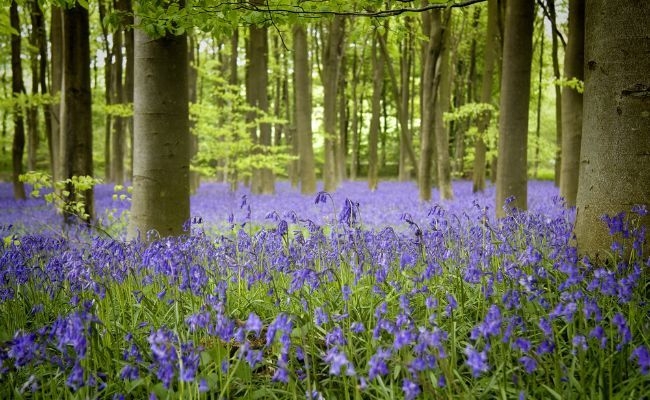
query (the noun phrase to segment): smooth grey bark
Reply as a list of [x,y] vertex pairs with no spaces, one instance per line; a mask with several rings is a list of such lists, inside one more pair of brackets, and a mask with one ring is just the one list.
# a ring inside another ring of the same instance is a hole
[[534,3],[528,0],[508,0],[506,10],[501,87],[497,175],[496,206],[497,216],[501,217],[505,216],[504,204],[507,199],[514,195],[514,199],[508,206],[524,210],[527,208],[527,146],[532,50],[532,40],[534,17]]
[[539,156],[540,150],[541,128],[541,107],[543,96],[542,84],[543,82],[544,50],[544,40],[545,36],[544,19],[541,19],[541,28],[539,32],[540,37],[539,42],[539,57],[538,70],[537,93],[536,121],[535,134],[536,139],[535,146],[535,153],[533,163],[533,176],[536,180],[538,176],[539,165],[540,161]]
[[294,61],[294,86],[296,131],[295,133],[298,145],[299,163],[299,172],[301,193],[306,194],[313,194],[316,190],[316,179],[314,153],[313,149],[312,116],[310,67],[309,62],[307,36],[305,27],[296,23],[293,27]]
[[[39,92],[39,82],[40,76],[39,72],[40,38],[39,30],[43,30],[42,20],[39,16],[40,7],[36,1],[30,0],[28,6],[30,16],[31,28],[29,38],[29,43],[32,49],[29,53],[30,63],[31,87],[31,94],[36,96]],[[38,116],[39,107],[34,105],[30,107],[26,110],[27,122],[27,169],[31,171],[36,170],[37,160],[37,154],[40,143],[39,121]]]
[[[19,178],[23,171],[23,159],[25,143],[25,133],[23,113],[20,106],[16,103],[13,111],[14,133],[12,148],[12,172],[13,190],[14,198],[18,200],[24,200],[26,197],[24,185]],[[10,22],[11,26],[18,34],[11,34],[11,59],[12,81],[12,93],[15,98],[25,92],[22,69],[21,58],[21,49],[20,22],[17,2],[13,0],[10,6]]]
[[384,60],[378,49],[378,36],[382,36],[381,35],[376,29],[373,34],[371,49],[371,60],[373,75],[372,81],[373,85],[371,103],[371,117],[368,135],[368,188],[372,191],[376,190],[378,186],[379,161],[378,156],[378,142],[380,126],[381,99],[383,87],[384,69]]
[[[93,176],[92,139],[92,126],[90,60],[90,46],[89,39],[90,35],[88,10],[77,2],[74,7],[63,9],[63,69],[61,105],[61,127],[63,159],[63,172],[62,177],[66,179],[76,176]],[[93,189],[86,190],[82,193],[76,192],[70,184],[67,189],[70,193],[67,199],[68,203],[83,201],[87,216],[64,213],[64,219],[68,224],[78,218],[89,224],[94,220],[94,202]]]
[[421,152],[418,177],[419,197],[421,201],[430,201],[433,177],[434,149],[434,138],[435,101],[439,79],[439,62],[443,32],[441,11],[433,10],[422,18],[429,18],[428,23],[423,24],[428,31],[428,39],[423,56],[422,78],[421,131],[420,139],[421,143]]
[[[112,71],[113,65],[113,52],[110,45],[108,27],[105,23],[108,10],[105,6],[110,3],[102,1],[98,1],[98,8],[101,31],[103,41],[104,59],[104,84],[105,88],[104,99],[106,105],[112,105],[114,97],[111,94],[114,88],[112,83],[113,75]],[[112,159],[111,155],[112,139],[111,141],[112,126],[112,114],[106,113],[104,119],[104,177],[106,181],[112,181],[111,171],[112,173],[111,163]]]
[[[124,183],[125,177],[124,161],[125,155],[125,121],[123,117],[115,116],[111,120],[111,129],[110,138],[111,142],[110,161],[110,177],[112,182],[121,185]],[[111,77],[110,82],[111,86],[110,95],[112,104],[122,104],[124,100],[123,65],[123,53],[122,49],[123,45],[123,30],[120,26],[113,34],[112,58],[113,64],[111,68]]]
[[435,102],[435,114],[434,121],[437,163],[437,177],[440,199],[443,200],[449,200],[453,199],[453,191],[451,183],[451,165],[449,151],[449,132],[444,123],[443,116],[449,109],[451,93],[451,33],[452,15],[451,10],[447,10],[444,17],[440,56],[439,80],[437,100]]
[[[560,193],[564,198],[568,206],[575,206],[577,193],[580,164],[580,150],[582,135],[583,113],[583,94],[576,89],[565,85],[562,90],[562,145]],[[574,78],[584,81],[584,36],[585,22],[584,18],[585,0],[569,0],[569,27],[566,51],[564,61],[564,79],[569,80]]]
[[134,140],[133,191],[130,223],[127,237],[146,239],[149,231],[153,230],[162,236],[178,235],[183,233],[183,226],[190,216],[189,165],[189,149],[190,143],[188,105],[188,78],[187,39],[186,35],[174,36],[170,34],[159,38],[153,38],[136,28],[134,48]]
[[[51,86],[50,91],[53,96],[57,96],[61,90],[62,82],[63,32],[62,11],[59,7],[51,6],[50,11],[51,20],[50,29],[51,57]],[[51,122],[50,129],[50,134],[51,152],[50,156],[52,177],[54,182],[60,181],[62,177],[62,153],[60,123],[60,102],[50,104],[50,118]]]
[[323,47],[322,63],[323,103],[323,128],[325,136],[324,145],[324,163],[323,172],[324,190],[328,192],[332,192],[336,190],[340,183],[337,178],[336,168],[337,132],[336,128],[337,124],[337,112],[336,103],[338,91],[341,60],[343,50],[345,18],[337,15],[332,18],[328,25],[327,36],[327,40]]
[[[629,212],[635,204],[650,208],[650,100],[650,58],[648,54],[648,33],[650,29],[650,2],[633,0],[610,1],[606,0],[592,0],[585,3],[585,70],[584,111],[580,172],[578,187],[575,232],[579,254],[603,260],[607,259],[612,241],[608,228],[601,219],[603,215],[613,216],[621,212]],[[646,215],[640,218],[639,224],[650,228],[650,215],[646,210]],[[625,257],[629,254],[629,240],[626,244]],[[644,258],[650,254],[646,245]]]
[[[554,172],[554,180],[555,186],[560,186],[561,172],[562,144],[563,129],[562,118],[562,90],[559,85],[555,84],[554,87],[555,93],[556,127],[556,144]],[[559,80],[561,76],[560,73],[558,49],[559,45],[558,40],[558,34],[556,27],[556,15],[555,0],[547,0],[548,9],[552,27],[552,61],[555,80]]]
[[[258,109],[263,113],[267,113],[269,109],[268,90],[268,55],[269,51],[268,40],[268,29],[264,26],[250,26],[247,53],[248,63],[246,73],[246,95],[249,105]],[[259,168],[254,170],[251,180],[251,192],[258,194],[271,194],[275,192],[275,179],[271,168]],[[251,135],[253,142],[260,146],[258,151],[265,153],[272,144],[272,131],[270,123],[260,123],[259,130],[255,127],[251,128]],[[254,112],[249,114],[249,120],[255,117]]]
[[[198,71],[197,71],[199,59],[198,51],[198,47],[193,36],[188,36],[188,102],[191,104],[196,104],[198,99],[197,90]],[[198,152],[198,136],[193,133],[195,122],[190,120],[189,130],[190,132],[190,161]],[[200,185],[200,175],[198,172],[190,170],[189,174],[190,180],[190,193],[195,194]],[[195,52],[197,53],[195,57]]]

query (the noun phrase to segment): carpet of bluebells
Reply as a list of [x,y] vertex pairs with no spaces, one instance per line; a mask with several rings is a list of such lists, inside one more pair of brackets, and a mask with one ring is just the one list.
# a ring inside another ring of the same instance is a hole
[[[413,183],[383,182],[375,193],[360,182],[346,184],[337,192],[306,196],[280,182],[275,196],[253,196],[244,189],[231,194],[224,185],[207,183],[192,198],[192,217],[182,238],[161,238],[148,232],[149,242],[124,240],[129,204],[127,191],[104,184],[96,187],[97,228],[61,227],[61,216],[41,199],[14,202],[9,184],[0,184],[0,391],[0,398],[155,398],[274,399],[557,398],[650,398],[650,261],[639,256],[647,232],[634,224],[634,216],[648,211],[637,206],[634,213],[603,218],[614,238],[609,263],[601,266],[579,258],[570,238],[575,210],[567,209],[550,182],[530,182],[528,212],[510,212],[506,218],[496,220],[493,187],[478,196],[471,193],[471,182],[455,182],[456,201],[420,203]],[[635,251],[624,259],[615,238],[633,239]]]

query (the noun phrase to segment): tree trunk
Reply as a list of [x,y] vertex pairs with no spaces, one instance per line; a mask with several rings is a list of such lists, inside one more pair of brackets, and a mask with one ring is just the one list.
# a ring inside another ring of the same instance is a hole
[[[133,9],[131,0],[125,0],[119,4],[124,4],[126,14],[123,20],[124,24],[123,29],[124,33],[125,55],[125,59],[124,102],[132,105],[134,99],[134,31],[133,24],[134,20],[132,12]],[[125,123],[127,131],[128,142],[127,153],[126,157],[128,161],[125,174],[127,179],[131,182],[133,181],[133,150],[134,132],[133,115],[126,119]]]
[[506,15],[501,86],[498,152],[496,206],[497,216],[502,217],[506,214],[502,206],[513,195],[514,199],[508,206],[526,210],[527,204],[527,146],[532,50],[532,40],[534,17],[534,3],[528,0],[509,0],[506,7]]
[[[197,71],[199,58],[198,55],[198,47],[197,47],[193,36],[189,36],[188,51],[188,102],[191,104],[197,104],[197,85],[198,73]],[[193,133],[195,123],[191,119],[189,123],[190,139],[190,161],[198,152],[198,136]],[[200,185],[200,175],[198,172],[190,170],[189,174],[190,182],[190,193],[196,193]],[[195,51],[197,55],[195,58]]]
[[538,75],[537,90],[537,103],[536,116],[535,139],[535,154],[533,162],[533,177],[537,180],[540,160],[539,158],[541,137],[541,107],[543,95],[543,91],[542,87],[543,81],[544,53],[544,39],[545,37],[544,20],[542,17],[541,24],[539,46],[540,44],[539,53]]
[[[51,20],[50,31],[51,55],[51,92],[52,96],[56,96],[60,94],[62,85],[63,47],[63,31],[62,10],[58,7],[52,6],[50,10]],[[56,182],[62,180],[62,141],[60,125],[61,107],[60,102],[50,105],[51,133],[50,132],[51,141],[51,152],[50,156],[53,181]]]
[[[93,176],[92,139],[92,129],[90,67],[89,21],[88,10],[77,3],[73,8],[64,9],[63,14],[63,78],[61,108],[61,133],[63,138],[64,166],[63,178],[67,179],[76,176]],[[77,217],[88,223],[92,221],[94,213],[93,189],[86,190],[82,193],[77,193],[70,185],[67,191],[71,193],[68,199],[69,203],[83,201],[86,215],[72,215],[68,213],[64,217],[66,222],[71,222]]]
[[[125,122],[123,117],[117,116],[112,117],[112,128],[110,137],[111,141],[111,152],[110,150],[111,160],[110,165],[111,171],[110,175],[112,182],[121,185],[124,183],[124,164],[125,142]],[[113,56],[113,64],[111,70],[111,84],[112,88],[111,93],[111,104],[122,104],[124,99],[123,76],[123,59],[122,46],[123,42],[122,37],[123,28],[118,28],[113,35],[113,46],[112,50]],[[115,8],[119,8],[116,1]]]
[[337,112],[336,103],[339,83],[340,61],[343,53],[344,31],[345,19],[341,16],[334,16],[330,22],[327,37],[327,41],[323,48],[323,53],[322,60],[323,66],[322,71],[323,93],[323,125],[325,137],[324,144],[324,166],[323,170],[324,190],[328,192],[334,192],[338,187],[340,182],[337,181],[336,166]]
[[365,50],[363,48],[359,59],[357,55],[357,49],[356,46],[353,50],[354,54],[352,69],[351,94],[352,99],[351,122],[352,146],[350,164],[350,180],[356,180],[358,172],[359,160],[359,110],[360,99],[358,93],[358,88],[361,78]]
[[[247,57],[249,61],[247,70],[246,93],[249,104],[264,113],[267,113],[269,109],[269,103],[267,94],[268,88],[268,31],[267,27],[249,26],[249,45],[247,53]],[[252,193],[261,194],[272,194],[275,190],[275,182],[272,170],[269,168],[260,168],[253,171],[253,175],[251,181],[251,189]],[[251,135],[253,142],[259,145],[261,154],[266,154],[272,143],[272,132],[270,123],[261,123],[259,126],[259,135],[256,127],[251,129]],[[255,118],[254,111],[248,118]]]
[[[31,92],[33,96],[39,93],[39,75],[40,37],[39,30],[45,29],[42,26],[42,14],[39,15],[40,8],[36,1],[32,0],[29,3],[31,30],[29,38],[29,42],[32,49],[30,52]],[[37,169],[37,155],[40,144],[39,125],[38,112],[40,107],[33,105],[27,111],[27,135],[28,141],[27,160],[28,170],[33,171]]]
[[[23,111],[19,105],[15,103],[14,108],[14,135],[12,149],[12,170],[13,190],[14,198],[18,200],[24,200],[26,197],[24,185],[19,178],[23,171],[23,159],[25,143],[25,135],[23,115]],[[18,32],[18,34],[11,34],[11,56],[12,78],[12,91],[14,98],[25,93],[22,70],[21,57],[21,37],[19,33],[21,29],[17,4],[15,0],[10,4],[10,19],[11,27]]]
[[346,91],[347,79],[346,81],[347,69],[347,58],[344,51],[340,60],[341,64],[339,75],[338,98],[338,122],[338,130],[339,134],[336,143],[336,167],[337,181],[342,182],[347,179],[346,163],[348,151],[348,130],[349,126],[348,111],[347,107],[348,99]]
[[[568,206],[575,206],[577,193],[580,164],[580,151],[582,132],[583,95],[575,89],[565,85],[562,90],[562,146],[560,192]],[[584,81],[584,33],[585,25],[584,14],[585,0],[569,0],[569,32],[564,63],[564,78],[568,80],[575,78]]]
[[[104,101],[107,106],[113,103],[114,96],[111,96],[115,86],[112,84],[113,74],[112,70],[113,66],[113,52],[110,46],[108,31],[109,27],[105,25],[105,19],[109,10],[106,9],[106,4],[111,4],[103,1],[98,1],[98,8],[101,30],[103,40],[104,60],[104,87],[105,85]],[[111,175],[112,171],[111,162],[112,161],[111,150],[112,141],[111,138],[113,117],[110,113],[106,113],[104,119],[104,179],[109,182],[113,180]]]
[[[585,77],[583,135],[581,151],[581,164],[577,196],[577,211],[575,231],[579,253],[596,258],[606,259],[612,242],[608,228],[600,219],[605,214],[613,216],[621,212],[629,212],[634,205],[641,205],[650,210],[650,101],[650,59],[648,55],[648,33],[650,29],[650,1],[624,0],[614,2],[603,0],[586,1],[585,20]],[[650,214],[646,211],[646,215],[640,218],[639,224],[650,228]],[[624,257],[629,256],[629,243],[625,243]],[[646,245],[643,261],[650,253]]]
[[[492,104],[492,93],[494,78],[494,72],[496,59],[498,48],[498,37],[497,22],[499,9],[497,0],[488,0],[488,10],[486,36],[486,44],[483,57],[483,72],[481,86],[481,93],[480,102],[488,104]],[[487,112],[479,118],[478,125],[478,134],[474,146],[475,156],[473,166],[473,192],[483,192],[485,188],[486,162],[486,155],[487,149],[485,141],[485,136],[489,127],[491,117],[491,113]]]
[[131,214],[128,235],[131,239],[140,237],[144,240],[151,229],[163,236],[183,234],[183,225],[188,221],[190,213],[189,194],[189,148],[190,144],[188,106],[188,80],[187,39],[186,35],[174,36],[170,34],[159,38],[153,38],[136,28],[134,48],[134,139],[133,192]]
[[[561,172],[561,160],[562,156],[561,149],[563,131],[562,128],[562,90],[557,84],[553,86],[555,90],[556,128],[556,145],[554,171],[554,180],[555,186],[560,186]],[[552,54],[554,77],[556,81],[560,79],[560,74],[558,54],[558,34],[556,30],[556,17],[555,0],[547,0],[552,28]]]
[[[38,73],[38,84],[40,87],[40,93],[45,96],[48,92],[47,75],[48,63],[48,55],[45,19],[43,12],[38,2],[34,1],[32,4],[32,24],[34,28],[38,45],[39,60]],[[52,125],[50,107],[48,104],[43,104],[42,108],[45,130],[45,135],[47,140],[50,166],[54,165],[53,152],[53,145],[51,133],[52,131]],[[54,176],[53,170],[52,175]]]
[[430,21],[429,27],[428,36],[428,41],[424,53],[422,77],[422,102],[421,125],[421,152],[418,178],[419,194],[420,200],[427,201],[431,200],[432,178],[432,168],[434,160],[434,140],[435,100],[439,78],[439,62],[443,31],[441,17],[441,11],[437,10],[432,10],[429,15]]
[[293,28],[294,52],[294,70],[295,112],[296,130],[295,134],[297,137],[299,157],[299,170],[301,193],[306,194],[313,194],[316,190],[316,178],[311,123],[312,117],[310,68],[309,63],[306,30],[304,26],[296,24]]
[[451,68],[450,64],[451,52],[451,27],[452,23],[451,10],[446,10],[442,30],[442,36],[439,75],[438,94],[435,109],[435,135],[437,154],[438,187],[441,201],[453,199],[453,192],[451,183],[451,167],[449,151],[449,132],[444,123],[443,118],[444,113],[449,111],[451,87]]
[[368,161],[368,188],[372,191],[376,190],[378,186],[378,173],[379,169],[378,150],[378,141],[380,126],[381,98],[383,87],[384,61],[378,49],[378,43],[380,34],[376,29],[373,35],[371,51],[371,57],[373,76],[372,80],[373,86],[371,105],[371,118],[368,136],[368,152],[369,156]]

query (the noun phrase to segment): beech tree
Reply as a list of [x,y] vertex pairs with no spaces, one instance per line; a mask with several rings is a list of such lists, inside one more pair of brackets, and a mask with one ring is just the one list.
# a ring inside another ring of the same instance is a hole
[[14,123],[14,135],[12,149],[13,189],[14,199],[24,200],[26,197],[24,185],[19,178],[23,171],[23,159],[25,143],[25,133],[23,112],[17,100],[18,96],[25,93],[22,70],[21,58],[21,38],[20,33],[21,29],[17,2],[13,0],[10,6],[10,23],[14,31],[11,35],[12,92],[15,100],[13,119]]
[[131,215],[127,237],[146,239],[148,232],[153,230],[162,236],[182,234],[184,223],[188,221],[190,213],[189,202],[189,164],[190,144],[188,100],[188,49],[186,33],[175,35],[168,26],[163,34],[157,34],[142,24],[135,30],[134,59],[134,143],[133,186]]
[[[575,232],[579,253],[606,260],[611,244],[610,230],[616,231],[622,228],[614,224],[611,229],[603,223],[602,216],[613,216],[636,209],[641,225],[650,226],[650,121],[650,58],[648,54],[648,33],[650,29],[650,1],[624,0],[614,2],[603,0],[591,0],[586,3],[585,16],[585,86],[584,90],[582,146],[580,152],[580,172],[576,204],[577,208]],[[647,244],[643,251],[648,255]]]
[[504,216],[505,212],[502,207],[507,199],[514,195],[514,199],[510,205],[519,209],[527,209],[527,146],[532,50],[532,42],[534,15],[534,3],[528,0],[509,0],[506,6],[505,29],[503,51],[503,62],[501,83],[498,152],[496,204],[497,216]]
[[[564,78],[566,82],[562,90],[562,146],[560,192],[569,206],[575,206],[577,193],[580,162],[580,150],[582,135],[583,103],[583,96],[576,85],[579,81],[584,81],[584,14],[585,0],[569,0],[569,28],[567,44],[564,61]],[[567,83],[575,79],[573,86]]]

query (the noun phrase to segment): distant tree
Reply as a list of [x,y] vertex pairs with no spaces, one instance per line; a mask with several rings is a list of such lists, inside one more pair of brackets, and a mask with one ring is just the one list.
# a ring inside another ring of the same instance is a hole
[[10,4],[10,22],[11,26],[14,31],[11,36],[11,58],[12,80],[12,92],[15,100],[13,120],[14,122],[14,133],[12,149],[13,183],[13,187],[14,199],[24,200],[26,197],[24,185],[19,178],[23,171],[23,159],[25,143],[25,132],[23,112],[19,104],[18,97],[25,93],[23,78],[21,58],[21,30],[18,6],[15,0]]
[[[575,206],[577,193],[580,164],[580,150],[582,134],[583,94],[578,90],[577,83],[584,80],[584,14],[585,0],[569,0],[569,27],[566,51],[564,61],[564,78],[565,82],[562,92],[562,146],[560,192],[569,206]],[[567,83],[575,79],[573,86]]]
[[[53,4],[50,9],[51,22],[50,27],[51,60],[51,68],[50,72],[51,80],[51,86],[50,91],[52,95],[56,97],[60,94],[62,85],[63,61],[63,28],[62,9]],[[54,183],[60,181],[63,176],[61,127],[60,123],[61,107],[60,101],[50,105],[50,131],[49,135],[51,144],[50,149],[51,170]]]
[[343,52],[343,45],[345,37],[345,18],[341,16],[335,16],[327,23],[327,37],[323,46],[322,62],[323,66],[322,70],[323,96],[323,128],[325,136],[324,145],[324,165],[323,172],[324,190],[330,192],[336,191],[340,183],[337,179],[336,167],[337,115],[336,103],[339,84],[339,78],[341,59]]
[[301,193],[306,194],[313,194],[316,190],[316,175],[313,146],[312,129],[312,110],[311,85],[307,35],[305,27],[296,23],[293,27],[294,61],[294,85],[296,130],[295,134],[298,142],[299,170]]
[[386,38],[378,38],[383,35],[377,28],[372,33],[371,56],[371,61],[373,74],[372,81],[371,117],[368,135],[368,188],[372,191],[376,190],[378,186],[379,161],[378,156],[378,144],[380,125],[381,101],[384,78],[384,61],[379,48],[378,42]]
[[[247,59],[246,80],[246,95],[249,105],[266,114],[269,110],[268,87],[269,78],[268,73],[269,52],[268,35],[268,28],[263,25],[249,25],[249,35],[246,55]],[[275,179],[271,168],[259,166],[253,170],[251,182],[251,192],[261,194],[271,194],[275,192]],[[272,144],[272,135],[271,124],[264,122],[251,127],[251,137],[256,145],[254,152],[266,154]],[[251,111],[248,119],[251,123],[257,116],[257,111]]]
[[189,151],[190,141],[188,107],[188,47],[186,33],[175,35],[170,25],[162,32],[156,32],[145,24],[135,30],[134,57],[134,141],[133,188],[131,216],[127,237],[145,239],[150,230],[154,230],[162,236],[178,235],[183,232],[183,225],[188,221],[190,213],[189,193]]
[[[480,101],[488,104],[492,103],[492,93],[494,77],[494,72],[497,61],[497,54],[499,49],[498,30],[497,22],[499,13],[498,0],[488,0],[487,5],[488,10],[485,46],[483,57],[483,68]],[[485,137],[491,116],[487,110],[479,119],[478,132],[474,146],[473,183],[473,192],[482,192],[485,188],[486,162],[486,157],[487,149],[485,141]]]
[[451,166],[449,150],[449,132],[443,121],[443,114],[449,111],[451,92],[451,86],[452,76],[450,63],[452,47],[451,35],[452,17],[452,11],[446,9],[443,20],[443,38],[441,44],[438,75],[440,75],[439,79],[437,99],[435,103],[434,129],[437,164],[437,178],[440,200],[449,200],[453,199],[453,190],[451,184]]
[[509,205],[521,209],[527,209],[527,148],[529,103],[532,53],[532,40],[534,17],[534,2],[527,0],[509,0],[506,6],[505,29],[503,51],[503,63],[501,79],[500,108],[497,175],[496,211],[498,216],[504,216],[503,204],[509,197],[514,196],[514,201]]
[[[577,197],[577,208],[575,232],[579,253],[605,259],[611,250],[610,230],[601,219],[605,214],[614,216],[621,212],[630,212],[635,205],[645,206],[646,212],[641,211],[640,225],[650,228],[650,123],[650,58],[648,54],[648,33],[650,29],[650,1],[622,0],[615,2],[604,0],[590,0],[585,3],[585,79],[581,157]],[[650,254],[646,243],[644,248],[645,258]],[[622,227],[615,224],[612,229],[616,231]]]

